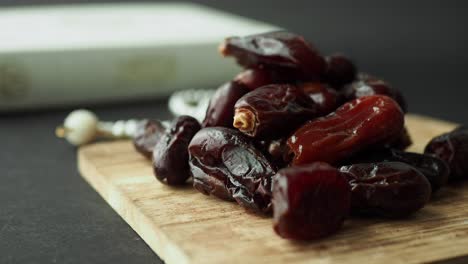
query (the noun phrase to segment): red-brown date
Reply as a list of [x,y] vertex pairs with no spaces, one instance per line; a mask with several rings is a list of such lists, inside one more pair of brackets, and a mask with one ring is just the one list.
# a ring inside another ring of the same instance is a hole
[[248,136],[258,138],[278,138],[288,134],[307,120],[316,117],[319,113],[318,106],[301,89],[296,86],[288,84],[274,84],[272,85],[264,86],[250,92],[239,99],[235,105],[235,109],[234,122],[233,126]]
[[401,92],[383,80],[377,78],[366,74],[360,74],[356,81],[348,85],[343,88],[342,92],[346,100],[351,100],[365,96],[374,95],[385,95],[390,97],[396,101],[400,106],[405,114],[407,111],[407,105],[405,100]]
[[325,58],[327,64],[326,69],[324,76],[324,81],[334,88],[338,89],[347,84],[355,80],[357,73],[356,67],[350,59],[343,55],[339,54],[334,54]]
[[154,147],[159,140],[166,131],[166,126],[161,122],[157,120],[146,120],[139,123],[133,140],[133,144],[136,150],[143,155],[149,159],[151,159]]
[[344,101],[341,95],[336,92],[335,90],[328,88],[325,84],[317,82],[311,82],[307,83],[303,83],[298,86],[314,101],[317,106],[318,110],[321,114],[321,115],[325,115],[333,111],[339,107],[342,103]]
[[289,69],[297,73],[297,78],[303,80],[318,80],[323,75],[325,68],[325,60],[311,44],[307,43],[303,37],[289,32],[279,31],[277,32],[271,32],[243,37],[232,37],[228,38],[221,44],[219,49],[222,55],[235,57],[238,63],[247,68],[256,68],[260,67]]
[[271,212],[271,177],[275,174],[276,170],[274,167],[260,151],[255,148],[250,138],[235,130],[221,127],[211,127],[200,130],[193,138],[189,145],[190,161],[190,166],[193,177],[194,187],[203,194],[212,195],[225,200],[235,200],[243,207],[252,211],[266,213]]
[[404,123],[404,117],[400,108],[396,102],[387,96],[376,95],[359,98],[349,102],[343,105],[334,112],[327,116],[310,121],[305,124],[301,127],[289,138],[287,143],[293,155],[292,164],[297,165],[309,163],[316,161],[322,161],[334,164],[353,155],[353,154],[376,145],[383,145],[392,140],[401,133]]
[[325,163],[317,162],[303,166],[295,166],[282,169],[274,176],[273,189],[274,229],[278,235],[284,238],[299,240],[308,240],[321,238],[335,233],[342,225],[349,213],[350,207],[351,193],[349,185],[345,177],[336,169]]
[[468,128],[464,127],[460,127],[450,132],[443,134],[432,139],[425,148],[424,153],[430,155],[437,157],[443,160],[448,164],[450,171],[449,181],[454,180],[468,179]]
[[219,87],[212,97],[208,106],[205,118],[202,123],[202,127],[210,127],[217,126],[228,127],[232,127],[233,122],[234,110],[234,106],[238,99],[244,95],[250,90],[248,88],[234,81],[231,81]]
[[189,157],[187,148],[192,138],[201,128],[197,120],[189,116],[179,116],[173,120],[170,126],[157,143],[154,148],[153,153],[153,167],[156,178],[160,181],[169,185],[180,185],[185,183],[190,176],[190,171],[188,162]]
[[428,181],[423,174],[413,167],[405,163],[399,162],[382,162],[380,163],[364,163],[341,167],[340,170],[348,179],[351,187],[351,209],[353,213],[374,216],[380,216],[394,218],[407,216],[419,210],[429,201],[431,194],[431,187]]

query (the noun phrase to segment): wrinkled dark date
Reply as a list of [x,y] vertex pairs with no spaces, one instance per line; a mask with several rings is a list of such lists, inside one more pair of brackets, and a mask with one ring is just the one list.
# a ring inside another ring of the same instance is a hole
[[296,86],[287,84],[275,84],[264,86],[250,92],[239,99],[235,105],[235,109],[234,122],[233,126],[248,136],[259,138],[278,138],[288,134],[300,125],[307,120],[319,115],[319,110],[317,106],[301,89]]
[[389,217],[393,218],[404,217],[415,212],[423,207],[429,201],[431,194],[431,187],[428,181],[423,174],[413,167],[405,163],[399,162],[383,162],[379,163],[364,163],[341,167],[340,170],[348,179],[351,187],[351,209],[353,213],[368,215]]
[[390,97],[396,101],[400,106],[403,112],[407,113],[407,105],[405,100],[403,96],[400,91],[396,89],[391,86],[386,82],[382,80],[367,74],[359,74],[358,79],[354,82],[348,85],[343,88],[342,92],[347,101],[351,100],[365,96],[374,95],[385,95]]
[[356,67],[350,59],[343,55],[339,54],[334,54],[326,57],[326,70],[323,78],[326,83],[335,88],[339,89],[344,85],[350,83],[355,80],[357,73]]
[[425,154],[431,155],[439,158],[445,161],[448,165],[450,169],[450,173],[449,180],[453,180],[468,179],[468,128],[464,127],[459,127],[451,132],[443,134],[432,139],[425,148]]
[[204,127],[220,126],[227,127],[232,127],[233,122],[234,110],[234,106],[238,99],[245,95],[249,90],[248,88],[236,82],[232,81],[220,86],[212,97],[208,106],[205,118],[202,123],[203,128]]
[[305,80],[318,80],[323,75],[325,68],[325,60],[317,51],[314,47],[305,41],[303,37],[289,32],[279,31],[243,37],[232,37],[228,38],[221,44],[220,49],[221,54],[225,56],[232,56],[236,58],[238,63],[247,68],[256,68],[261,66],[271,68],[283,68],[295,71],[298,79]]
[[165,133],[166,129],[165,125],[161,122],[157,120],[146,120],[139,123],[133,141],[134,146],[137,151],[149,159],[151,159],[154,147],[158,141],[162,136]]
[[414,167],[420,171],[427,179],[431,185],[432,193],[436,191],[446,184],[450,171],[448,165],[442,160],[438,158],[427,155],[415,153],[401,151],[393,149],[394,150],[389,150],[390,154],[386,160],[391,161],[397,161],[406,163]]
[[189,156],[188,153],[187,148],[192,138],[201,127],[197,120],[189,116],[181,116],[174,119],[170,126],[155,146],[153,152],[153,167],[156,178],[160,181],[169,185],[180,185],[185,183],[190,176],[190,171],[188,163]]
[[344,101],[341,95],[336,92],[335,90],[328,88],[325,84],[316,82],[314,83],[303,83],[298,86],[314,101],[317,106],[320,115],[325,115],[333,111],[339,107]]
[[347,161],[348,164],[359,163],[384,162],[401,162],[406,163],[412,166],[422,173],[427,179],[431,185],[432,191],[434,193],[446,184],[450,171],[448,165],[441,159],[431,156],[423,154],[409,152],[405,152],[400,150],[387,148],[380,148],[382,149],[361,153]]
[[334,164],[343,160],[364,149],[378,145],[382,145],[392,140],[401,133],[404,123],[404,117],[402,111],[395,101],[386,96],[376,95],[359,98],[343,105],[334,112],[327,116],[310,121],[305,124],[301,127],[289,138],[287,143],[293,156],[292,165],[297,165],[309,163],[316,161],[322,161]]
[[271,212],[271,177],[275,174],[276,170],[273,166],[260,151],[255,148],[250,139],[238,131],[231,129],[219,127],[203,128],[198,132],[191,141],[189,146],[190,160],[190,166],[194,181],[194,188],[207,195],[211,194],[225,200],[236,200],[241,206],[252,211],[266,213]]
[[286,238],[300,240],[308,240],[320,238],[331,234],[339,230],[349,213],[351,196],[350,188],[346,179],[338,170],[325,163],[317,162],[308,165],[285,168],[280,170],[274,177],[273,187],[274,229],[279,236]]

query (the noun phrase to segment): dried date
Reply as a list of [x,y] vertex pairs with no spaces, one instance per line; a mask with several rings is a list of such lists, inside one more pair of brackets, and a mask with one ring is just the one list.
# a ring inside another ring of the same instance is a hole
[[319,108],[301,89],[296,86],[287,84],[274,84],[272,85],[264,86],[248,93],[238,100],[235,106],[235,113],[233,126],[248,136],[258,138],[278,138],[288,134],[307,120],[319,115]]
[[282,138],[278,139],[273,139],[256,141],[255,146],[278,168],[282,168],[287,166],[288,162],[287,158],[288,150],[286,143],[287,138]]
[[435,192],[445,185],[448,179],[449,174],[450,170],[447,164],[442,160],[438,158],[427,155],[417,153],[407,152],[400,151],[395,149],[389,150],[390,154],[386,160],[390,161],[394,161],[403,162],[408,164],[414,167],[420,171],[427,179],[431,185],[432,192]]
[[413,144],[411,137],[407,128],[405,127],[404,127],[399,136],[391,142],[387,143],[385,147],[390,148],[398,149],[400,150],[404,150]]
[[236,200],[241,206],[252,211],[268,213],[271,212],[271,177],[275,174],[276,170],[274,167],[260,151],[255,148],[251,140],[238,131],[231,129],[219,127],[213,127],[200,130],[194,137],[190,143],[189,147],[190,159],[190,166],[194,181],[194,187],[203,194],[212,195],[225,200]]
[[344,101],[341,95],[334,90],[327,87],[325,84],[316,82],[312,82],[308,83],[303,83],[298,86],[314,101],[318,108],[321,115],[325,115],[333,111],[339,107]]
[[364,163],[341,167],[340,170],[348,179],[351,187],[351,209],[353,213],[375,216],[380,216],[393,218],[404,217],[417,211],[423,207],[429,201],[431,194],[431,187],[428,181],[423,174],[413,167],[405,163],[399,162],[383,162],[379,163]]
[[468,128],[464,127],[460,127],[450,132],[443,134],[432,139],[425,148],[424,153],[430,155],[440,158],[448,164],[450,171],[449,181],[453,180],[468,179]]
[[173,120],[170,126],[157,143],[154,148],[153,153],[153,167],[156,178],[160,181],[169,185],[180,185],[185,183],[190,176],[190,171],[188,161],[189,157],[187,148],[192,138],[201,128],[197,120],[189,116],[179,116]]
[[239,64],[247,68],[253,68],[264,67],[276,69],[285,69],[296,73],[296,78],[303,80],[318,80],[323,75],[325,68],[325,60],[311,44],[307,43],[303,37],[289,32],[277,31],[243,37],[231,37],[226,39],[220,46],[219,50],[223,56],[234,56]]
[[136,150],[143,155],[149,159],[151,159],[154,147],[159,140],[165,132],[167,127],[164,123],[157,120],[146,120],[139,123],[133,140],[133,144]]
[[356,67],[350,59],[343,55],[339,54],[334,54],[326,57],[326,69],[324,77],[324,81],[334,88],[338,89],[347,84],[355,80],[357,73]]
[[395,101],[386,96],[376,95],[356,99],[343,105],[334,112],[327,116],[310,121],[305,124],[301,127],[289,138],[287,143],[293,157],[292,164],[297,165],[318,161],[322,161],[334,164],[353,155],[353,154],[365,149],[378,145],[383,145],[392,140],[400,134],[403,128],[404,122],[404,117],[402,111]]
[[385,95],[390,97],[396,101],[400,106],[403,112],[407,113],[407,105],[405,100],[403,96],[400,91],[396,89],[389,84],[383,80],[377,78],[367,74],[359,74],[358,80],[344,87],[342,92],[344,96],[347,101],[351,100],[365,96],[376,95]]
[[334,233],[341,227],[350,210],[351,191],[346,179],[338,170],[323,162],[318,162],[307,165],[292,167],[282,169],[275,175],[273,185],[274,229],[278,235],[284,238],[299,240],[308,240],[321,238]]
[[441,159],[428,155],[410,152],[406,152],[396,149],[386,148],[382,148],[371,151],[361,153],[346,162],[348,164],[378,162],[402,162],[411,165],[423,174],[429,182],[433,193],[440,189],[440,188],[446,184],[450,171],[448,165]]
[[246,86],[242,85],[234,81],[232,81],[220,86],[212,97],[208,106],[205,118],[202,123],[202,127],[210,127],[217,126],[228,127],[232,127],[233,122],[234,110],[234,106],[238,99],[245,95],[249,90]]
[[293,71],[285,69],[274,69],[262,67],[258,67],[256,68],[250,68],[245,70],[237,75],[234,79],[234,81],[247,87],[251,90],[264,86],[271,84],[278,83],[296,83],[296,75]]
[[253,90],[259,87],[274,83],[274,79],[275,79],[272,72],[264,68],[250,68],[238,74],[234,79],[237,82],[242,84],[247,87],[251,90]]

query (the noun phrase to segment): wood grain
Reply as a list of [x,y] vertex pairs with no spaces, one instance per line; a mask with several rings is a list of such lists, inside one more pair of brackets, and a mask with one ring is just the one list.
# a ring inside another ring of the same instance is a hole
[[[468,184],[460,184],[442,189],[425,208],[410,218],[405,220],[355,219],[349,220],[338,234],[322,240],[309,243],[300,243],[284,240],[275,235],[272,229],[271,220],[247,213],[235,204],[202,195],[190,187],[178,188],[171,188],[157,182],[153,175],[150,162],[135,152],[130,141],[119,141],[108,143],[100,143],[80,148],[78,152],[78,163],[81,174],[166,263],[343,263],[418,263],[436,261],[468,255]],[[406,120],[414,142],[411,151],[421,151],[430,138],[436,135],[453,129],[456,124],[414,115],[409,115]]]

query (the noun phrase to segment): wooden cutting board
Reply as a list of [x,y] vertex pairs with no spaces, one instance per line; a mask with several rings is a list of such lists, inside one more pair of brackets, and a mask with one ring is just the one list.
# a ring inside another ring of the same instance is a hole
[[[200,194],[189,186],[181,188],[171,188],[160,183],[154,178],[150,162],[135,152],[130,141],[118,141],[109,143],[100,143],[80,148],[78,152],[78,163],[81,174],[96,190],[146,242],[167,263],[336,263],[417,263],[451,259],[468,254],[468,184],[460,184],[442,189],[425,208],[408,219],[402,220],[364,219],[352,219],[346,222],[344,228],[337,234],[322,240],[308,243],[291,242],[280,238],[272,231],[272,220],[247,213],[237,205]],[[454,129],[455,124],[419,116],[409,115],[406,120],[414,143],[410,150],[420,152],[432,136]]]

